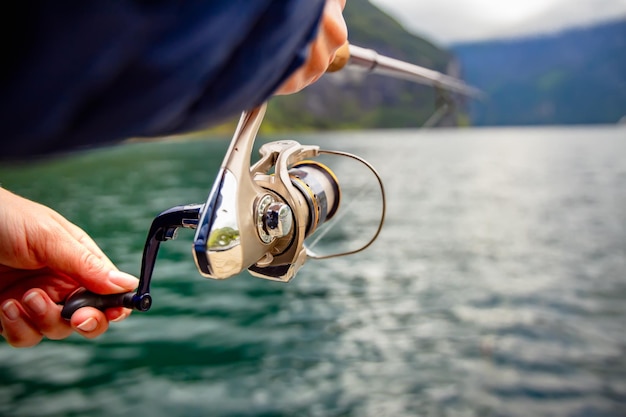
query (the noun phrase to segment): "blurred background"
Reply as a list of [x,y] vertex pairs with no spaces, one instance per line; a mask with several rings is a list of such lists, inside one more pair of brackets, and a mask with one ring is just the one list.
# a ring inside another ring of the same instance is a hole
[[[626,1],[565,2],[559,0],[516,4],[483,0],[423,2],[393,0],[348,0],[346,13],[352,43],[463,78],[488,93],[484,101],[467,101],[403,82],[344,71],[326,77],[303,93],[272,100],[258,143],[286,138],[361,155],[375,166],[385,182],[389,207],[385,227],[377,242],[365,252],[350,257],[308,262],[290,284],[262,281],[245,273],[226,281],[205,280],[197,273],[191,254],[192,231],[181,230],[176,240],[162,244],[153,279],[154,306],[148,313],[135,313],[95,341],[76,337],[19,350],[0,343],[0,416],[13,416],[467,416],[626,416],[626,124]],[[91,235],[121,269],[138,275],[146,233],[154,216],[173,205],[204,202],[227,147],[231,123],[191,136],[142,141],[20,165],[0,167],[1,186],[54,208]],[[351,204],[342,227],[345,241],[376,225],[378,213],[367,204]],[[365,201],[362,178],[338,162],[327,162],[348,194]],[[443,102],[446,113],[432,120]]]

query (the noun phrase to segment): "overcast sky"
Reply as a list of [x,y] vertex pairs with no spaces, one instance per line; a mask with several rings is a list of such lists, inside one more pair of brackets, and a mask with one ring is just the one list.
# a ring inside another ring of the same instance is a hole
[[425,36],[436,43],[443,44],[473,40],[493,38],[499,36],[512,36],[552,32],[573,26],[578,26],[622,16],[626,18],[626,0],[444,0],[369,0],[401,22],[406,28],[419,35]]

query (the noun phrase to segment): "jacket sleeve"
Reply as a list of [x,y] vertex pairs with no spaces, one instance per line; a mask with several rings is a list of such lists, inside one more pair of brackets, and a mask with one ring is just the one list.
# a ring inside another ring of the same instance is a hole
[[308,46],[315,35],[324,5],[324,0],[189,0],[181,1],[151,0],[87,1],[82,0],[24,1],[10,5],[11,26],[17,28],[7,40],[10,66],[0,73],[2,88],[0,130],[4,136],[1,159],[16,159],[117,141],[130,137],[163,135],[197,129],[223,120],[264,101],[305,60]]

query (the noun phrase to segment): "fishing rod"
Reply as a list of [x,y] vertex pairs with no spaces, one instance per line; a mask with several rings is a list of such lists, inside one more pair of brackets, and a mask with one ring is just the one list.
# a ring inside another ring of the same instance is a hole
[[482,98],[483,94],[481,90],[468,85],[460,80],[437,71],[379,54],[374,49],[369,49],[346,43],[338,50],[335,58],[329,67],[328,72],[334,72],[346,68],[361,70],[370,73],[383,75],[433,87],[438,90],[448,91],[472,98]]
[[[308,259],[324,259],[355,254],[368,248],[380,234],[386,214],[386,200],[383,182],[373,166],[360,157],[342,151],[324,150],[312,145],[303,145],[290,139],[266,143],[259,150],[260,158],[254,165],[250,162],[254,142],[266,111],[267,103],[243,112],[206,202],[172,207],[155,217],[149,230],[144,247],[138,288],[134,292],[106,295],[96,294],[81,288],[70,295],[64,303],[61,315],[68,320],[78,308],[90,306],[103,310],[114,307],[122,307],[145,312],[152,306],[150,286],[160,243],[175,239],[179,228],[195,229],[192,254],[199,273],[204,277],[221,280],[235,276],[247,269],[252,276],[288,283]],[[357,249],[322,256],[314,252],[307,242],[322,225],[334,217],[341,210],[342,192],[340,181],[330,167],[316,160],[321,154],[350,159],[363,165],[375,178],[380,192],[381,208],[378,224],[373,235]],[[347,44],[339,52],[327,72],[333,72],[345,67],[360,67],[372,72],[404,79],[475,98],[479,92],[461,81],[428,69],[380,55],[374,51]]]

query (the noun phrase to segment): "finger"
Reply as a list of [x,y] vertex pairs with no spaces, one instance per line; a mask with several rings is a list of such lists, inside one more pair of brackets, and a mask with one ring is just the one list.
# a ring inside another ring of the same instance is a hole
[[50,268],[67,275],[79,282],[84,287],[93,292],[103,294],[119,293],[133,290],[138,284],[138,279],[128,274],[117,270],[108,259],[104,260],[84,246],[77,240],[70,236],[69,239],[49,240],[44,243],[46,246],[45,253],[49,253],[48,264]]
[[330,51],[325,41],[317,40],[311,44],[306,63],[295,72],[279,89],[276,94],[280,95],[284,94],[288,94],[299,91],[315,81],[322,76],[334,56],[334,52]]
[[[328,1],[324,10],[324,17],[321,24],[324,35],[324,40],[330,50],[335,51],[342,46],[348,41],[348,29],[343,14],[343,10],[345,6],[345,1],[336,1]],[[328,63],[332,62],[332,58]]]
[[131,314],[132,310],[125,308],[120,307],[118,308],[110,308],[105,311],[105,316],[109,322],[119,322],[125,319]]
[[[108,282],[122,289],[121,291],[114,289],[110,289],[99,287],[104,283],[101,281],[94,282],[88,277],[80,281],[87,289],[97,293],[107,294],[108,293],[117,293],[131,291],[135,289],[138,285],[138,279],[132,275],[119,271],[117,268],[104,253],[91,237],[79,227],[71,223],[66,221],[66,229],[78,243],[86,248],[95,256],[103,262],[105,268],[109,268],[108,277]],[[123,320],[121,312],[113,317],[119,320]],[[130,310],[124,309],[126,317],[130,314]]]
[[339,71],[345,67],[348,63],[350,59],[350,46],[349,42],[347,42],[339,48],[335,53],[331,62],[326,71],[327,72],[335,72]]
[[314,78],[313,82],[323,75],[329,68],[332,64],[339,49],[343,47],[347,44],[348,32],[346,23],[342,13],[346,1],[328,0],[324,10],[324,15],[321,24],[321,36],[318,37],[318,42],[314,42],[313,55],[317,54],[321,67]]
[[53,302],[43,290],[39,289],[34,289],[27,292],[22,299],[22,304],[29,316],[30,321],[37,330],[49,339],[55,340],[64,339],[72,334],[73,330],[69,323],[61,317],[60,312],[62,307]]
[[290,94],[301,90],[308,85],[314,82],[323,75],[331,64],[335,56],[336,51],[347,42],[347,27],[342,12],[346,2],[342,0],[329,0],[326,3],[319,29],[319,33],[315,40],[311,43],[307,60],[304,65],[291,75],[288,80],[279,87],[275,94],[278,95]]
[[[95,255],[114,268],[112,263],[101,250],[98,246],[82,229],[69,221],[59,213],[51,208],[11,193],[4,193],[3,196],[10,199],[10,206],[15,207],[22,216],[12,222],[18,224],[22,223],[20,227],[33,234],[35,238],[39,239],[50,238],[55,238],[59,240],[68,239],[70,235],[81,245],[85,247]],[[28,244],[26,245],[31,258],[47,261],[45,254],[39,253],[37,245],[32,243],[32,236],[26,235]],[[27,222],[24,225],[24,214],[28,214],[27,218],[39,218],[38,222],[34,224]]]
[[62,302],[71,293],[79,287],[78,283],[74,280],[67,276],[59,274],[46,268],[39,270],[33,270],[13,271],[2,276],[3,284],[3,288],[0,295],[0,300],[4,300],[10,298],[21,299],[27,291],[34,288],[38,288],[44,291],[50,299],[57,303]]
[[2,335],[11,346],[20,348],[27,347],[31,347],[36,345],[42,340],[43,336],[40,332],[35,329],[20,305],[15,299],[9,299],[3,303],[0,312],[0,321],[2,325]]
[[61,224],[74,239],[80,244],[90,250],[93,254],[99,258],[112,269],[117,269],[116,267],[96,243],[86,232],[76,225],[68,221],[60,215],[55,212],[60,218],[59,220]]
[[97,337],[104,333],[108,328],[108,322],[104,312],[91,307],[85,307],[77,310],[71,317],[70,324],[76,332],[89,339]]

